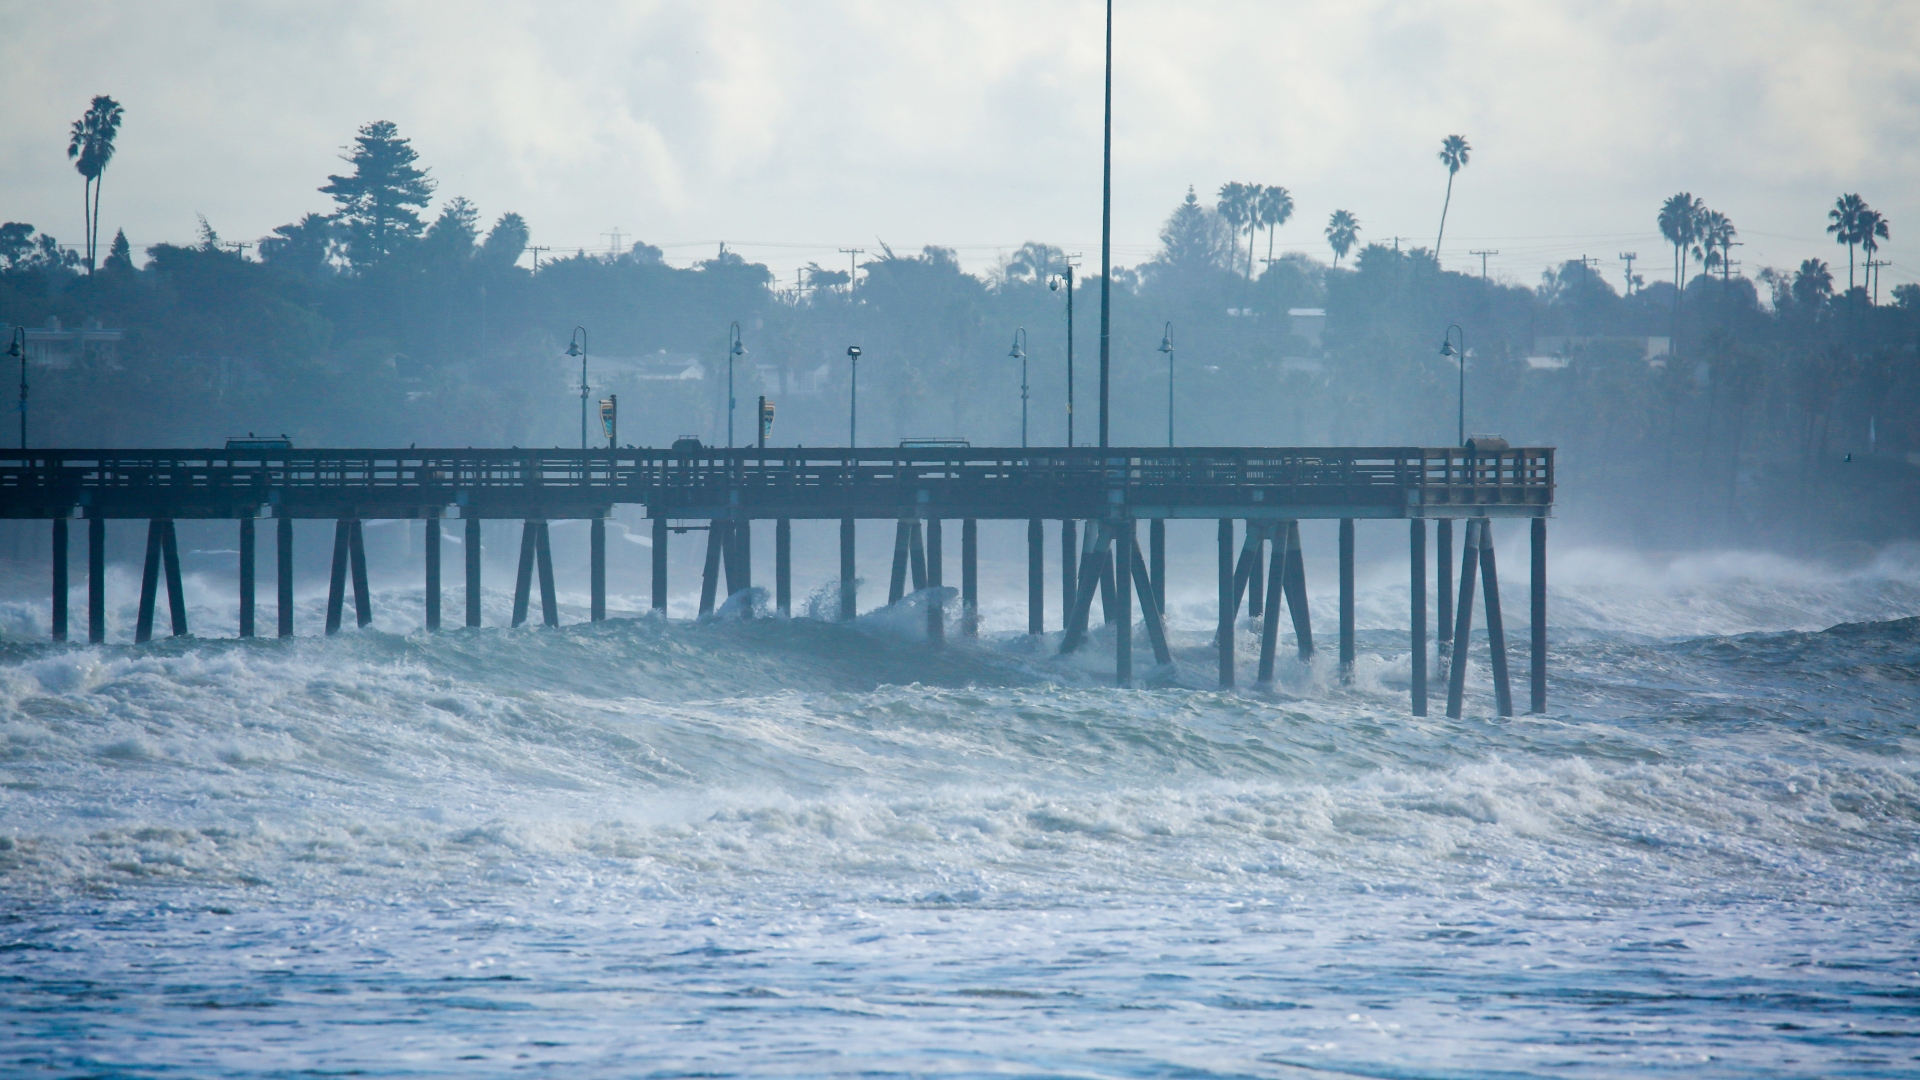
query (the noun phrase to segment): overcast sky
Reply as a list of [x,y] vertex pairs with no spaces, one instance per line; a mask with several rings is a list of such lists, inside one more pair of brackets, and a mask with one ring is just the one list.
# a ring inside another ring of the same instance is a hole
[[[411,139],[445,196],[467,195],[490,221],[504,210],[525,214],[538,245],[606,250],[612,230],[661,246],[676,265],[709,256],[720,241],[777,269],[786,284],[808,259],[843,266],[837,247],[948,245],[978,270],[1028,239],[1055,242],[1098,264],[1102,5],[1096,0],[844,0],[508,3],[0,0],[0,215],[78,241],[82,182],[65,157],[66,130],[95,93],[110,93],[127,107],[118,153],[104,178],[103,238],[122,226],[136,245],[192,239],[201,212],[226,239],[250,239],[329,203],[316,190],[361,122],[390,119]],[[1920,2],[1505,0],[1295,2],[1291,0],[1118,0],[1115,49],[1115,261],[1127,266],[1150,256],[1159,224],[1191,183],[1206,198],[1228,179],[1287,185],[1299,208],[1278,246],[1326,257],[1324,221],[1338,207],[1358,215],[1365,239],[1433,245],[1447,174],[1434,156],[1445,134],[1464,133],[1475,149],[1456,185],[1443,255],[1451,267],[1477,269],[1484,248],[1493,273],[1531,285],[1548,262],[1590,254],[1617,283],[1619,252],[1638,251],[1648,281],[1669,273],[1653,218],[1663,197],[1687,189],[1732,217],[1746,246],[1734,253],[1748,271],[1816,255],[1845,268],[1845,253],[1822,232],[1834,196],[1856,190],[1891,219],[1887,287],[1920,274]]]

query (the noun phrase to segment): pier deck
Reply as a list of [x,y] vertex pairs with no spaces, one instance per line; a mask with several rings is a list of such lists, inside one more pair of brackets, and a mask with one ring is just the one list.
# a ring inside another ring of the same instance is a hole
[[[1301,658],[1314,655],[1298,521],[1329,518],[1340,521],[1339,666],[1348,678],[1354,662],[1354,529],[1361,519],[1409,519],[1413,713],[1426,714],[1428,519],[1434,519],[1438,656],[1449,664],[1448,713],[1459,716],[1468,648],[1476,583],[1483,596],[1498,711],[1512,713],[1492,530],[1496,519],[1529,519],[1531,534],[1531,705],[1545,709],[1545,535],[1555,495],[1554,450],[1469,442],[1465,448],[1382,447],[976,448],[962,446],[787,449],[32,450],[0,453],[0,517],[50,520],[54,533],[52,635],[67,637],[69,522],[88,522],[88,639],[105,639],[104,526],[111,519],[150,522],[135,642],[150,640],[163,569],[173,633],[188,633],[174,521],[231,518],[240,523],[240,634],[253,635],[257,521],[275,521],[279,636],[293,635],[292,520],[336,521],[326,633],[340,630],[349,576],[359,625],[372,621],[361,523],[370,519],[462,519],[467,626],[480,626],[481,520],[524,521],[512,623],[527,620],[536,568],[544,623],[557,625],[549,521],[589,519],[591,619],[605,618],[606,519],[619,504],[644,506],[652,523],[653,608],[665,613],[669,534],[693,526],[708,534],[699,613],[712,614],[717,598],[751,590],[753,521],[776,523],[776,609],[791,612],[791,521],[824,518],[840,522],[840,618],[856,615],[855,521],[880,518],[897,523],[889,604],[904,599],[908,577],[926,600],[929,642],[945,640],[949,592],[943,586],[942,521],[961,521],[960,633],[971,634],[978,621],[977,521],[1024,520],[1029,526],[1029,632],[1044,630],[1044,520],[1060,522],[1062,652],[1082,646],[1096,597],[1114,633],[1116,681],[1131,684],[1135,600],[1158,664],[1172,663],[1164,623],[1167,519],[1218,521],[1220,684],[1234,685],[1234,638],[1242,604],[1258,624],[1260,682],[1272,682],[1281,606],[1288,608]],[[440,629],[441,525],[426,530],[426,627]],[[1466,521],[1456,604],[1451,565],[1454,520]],[[1135,532],[1140,520],[1150,526],[1146,556]]]

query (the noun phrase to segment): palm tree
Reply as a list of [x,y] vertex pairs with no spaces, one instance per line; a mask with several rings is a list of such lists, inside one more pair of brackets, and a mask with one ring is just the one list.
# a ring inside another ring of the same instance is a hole
[[1657,219],[1661,234],[1674,248],[1674,270],[1676,291],[1675,306],[1677,311],[1685,284],[1687,255],[1700,238],[1702,222],[1708,211],[1703,201],[1686,192],[1681,192],[1669,197],[1662,205]]
[[[1219,190],[1216,211],[1233,229],[1237,247],[1237,233],[1243,229],[1249,230],[1251,250],[1252,227],[1257,220],[1255,205],[1258,195],[1258,185],[1250,185],[1238,182],[1227,182]],[[1249,265],[1249,276],[1251,276],[1251,259]]]
[[1854,286],[1854,245],[1860,242],[1860,223],[1862,213],[1869,208],[1858,194],[1846,194],[1839,197],[1828,215],[1830,223],[1826,231],[1835,236],[1835,242],[1847,244],[1849,257],[1849,293]]
[[1879,264],[1875,258],[1878,248],[1878,240],[1889,238],[1889,227],[1884,215],[1863,205],[1859,215],[1858,228],[1859,241],[1866,257],[1868,285],[1873,294],[1873,302],[1877,305],[1877,282],[1879,274]]
[[84,116],[72,124],[67,154],[83,177],[83,214],[85,261],[90,274],[95,267],[98,235],[100,179],[115,150],[114,144],[123,116],[123,107],[109,96],[94,96]]
[[1334,253],[1334,263],[1337,268],[1340,259],[1345,256],[1357,240],[1361,226],[1357,218],[1347,210],[1335,210],[1331,216],[1324,232]]
[[1738,231],[1729,218],[1719,211],[1706,210],[1699,216],[1698,238],[1705,253],[1705,266],[1710,269],[1716,265],[1722,270],[1723,284],[1730,278],[1730,248]]
[[1274,185],[1261,187],[1256,209],[1259,223],[1269,231],[1269,252],[1266,263],[1271,264],[1275,229],[1289,221],[1294,211],[1294,204],[1289,191],[1283,186]]
[[1812,258],[1802,261],[1789,286],[1789,292],[1794,301],[1809,308],[1814,308],[1831,296],[1833,281],[1832,274],[1824,261]]
[[1468,164],[1471,147],[1462,135],[1447,135],[1438,156],[1440,161],[1447,166],[1449,175],[1439,232],[1434,251],[1436,263],[1440,253],[1447,213],[1450,206],[1451,187],[1455,174]]

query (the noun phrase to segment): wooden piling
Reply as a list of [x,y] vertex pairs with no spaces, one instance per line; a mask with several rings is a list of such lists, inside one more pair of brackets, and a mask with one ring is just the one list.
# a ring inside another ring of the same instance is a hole
[[905,595],[909,560],[916,522],[904,519],[897,522],[887,602],[889,606],[899,603]]
[[277,637],[290,638],[294,636],[294,580],[293,557],[293,520],[277,509],[275,518],[276,528],[276,565]]
[[775,538],[776,610],[781,617],[790,618],[792,613],[791,522],[789,518],[776,519]]
[[52,640],[65,641],[68,636],[69,568],[69,524],[67,518],[54,518],[52,524]]
[[105,522],[102,517],[91,514],[88,519],[88,635],[90,644],[104,643],[106,630],[105,609]]
[[425,623],[428,632],[438,632],[442,627],[442,546],[441,523],[437,516],[429,516],[424,519],[424,558],[426,583],[425,598]]
[[1531,519],[1530,585],[1530,712],[1537,714],[1546,712],[1547,686],[1547,522],[1542,516]]
[[856,617],[857,585],[855,574],[855,518],[843,516],[840,523],[840,545],[839,615],[841,621],[850,622]]
[[324,633],[330,636],[338,633],[341,626],[347,575],[349,526],[346,519],[337,519],[329,580],[329,588]]
[[482,626],[482,540],[481,523],[478,518],[464,517],[464,546],[466,595],[465,604],[466,625],[472,629]]
[[1092,602],[1098,587],[1103,564],[1110,569],[1111,565],[1110,546],[1112,542],[1112,531],[1099,521],[1089,519],[1076,575],[1075,602],[1067,613],[1060,653],[1064,655],[1076,651],[1086,639]]
[[1278,546],[1278,537],[1272,534],[1272,525],[1264,524],[1260,526],[1259,540],[1254,540],[1256,524],[1250,519],[1247,524],[1252,554],[1245,580],[1246,610],[1249,618],[1263,618],[1266,590],[1263,560],[1265,543],[1271,542]]
[[1436,534],[1435,558],[1436,574],[1436,645],[1440,659],[1445,660],[1450,654],[1455,613],[1452,568],[1453,536],[1453,521],[1443,517],[1435,522]]
[[[537,544],[535,521],[524,520],[517,566],[516,580],[510,625],[517,628],[526,622],[530,602],[535,552]],[[710,568],[715,552],[710,545],[708,559]]]
[[1274,530],[1270,565],[1266,577],[1267,594],[1263,599],[1262,626],[1257,684],[1261,686],[1271,686],[1275,676],[1275,662],[1279,633],[1279,616],[1285,589],[1286,570],[1293,534],[1283,525]]
[[1428,691],[1427,685],[1426,562],[1426,521],[1416,517],[1409,523],[1410,617],[1411,714],[1420,718],[1427,715]]
[[941,520],[937,517],[924,520],[925,546],[925,586],[928,591],[924,598],[927,610],[927,632],[930,643],[939,644],[945,641],[943,590],[943,549]]
[[1044,529],[1040,519],[1029,519],[1028,524],[1028,595],[1027,599],[1028,617],[1028,634],[1033,635],[1044,634]]
[[590,622],[604,621],[606,617],[606,525],[604,517],[596,515],[590,519]]
[[351,521],[349,533],[349,544],[357,626],[363,628],[371,623],[372,619],[362,519],[356,518]]
[[238,637],[243,638],[253,638],[256,631],[257,544],[255,519],[250,515],[241,517],[239,524],[239,614]]
[[1246,535],[1234,570],[1233,593],[1229,606],[1231,618],[1237,621],[1243,594],[1246,598],[1249,617],[1258,617],[1262,598],[1255,594],[1255,582],[1265,581],[1260,571],[1260,562],[1264,555],[1270,527],[1250,520],[1246,524]]
[[1167,556],[1166,547],[1166,521],[1162,518],[1154,518],[1149,520],[1149,567],[1152,590],[1158,610],[1164,615],[1166,607]]
[[1152,586],[1153,582],[1149,566],[1136,546],[1132,551],[1131,568],[1134,586],[1138,594],[1142,620],[1146,627],[1156,663],[1163,666],[1170,665],[1172,660],[1166,632],[1165,619]]
[[[1129,569],[1138,556],[1136,549],[1136,531],[1134,521],[1129,518],[1116,524],[1113,558],[1107,564],[1114,581],[1113,593],[1114,603],[1109,614],[1115,629],[1116,686],[1123,688],[1130,687],[1132,679],[1132,593]],[[1121,572],[1112,573],[1115,566]]]
[[1310,660],[1315,650],[1309,605],[1304,572],[1304,563],[1300,532],[1297,521],[1287,521],[1284,530],[1288,535],[1288,551],[1284,579],[1285,594],[1296,636],[1298,655],[1302,661]]
[[978,630],[978,519],[967,518],[962,520],[961,613],[961,634],[966,637],[976,637]]
[[1468,519],[1462,541],[1462,560],[1459,579],[1462,586],[1458,594],[1454,622],[1450,636],[1453,646],[1451,650],[1448,689],[1447,717],[1457,719],[1462,715],[1465,671],[1470,651],[1473,591],[1469,586],[1477,577],[1479,551],[1476,533],[1477,519]]
[[912,591],[918,592],[928,587],[930,582],[928,573],[929,555],[926,542],[926,524],[916,519],[910,526],[908,544],[912,586]]
[[161,556],[160,519],[150,519],[149,524],[134,642],[142,645],[151,640],[155,611]]
[[1079,540],[1077,522],[1073,519],[1063,519],[1061,523],[1060,548],[1061,607],[1064,631],[1073,611],[1076,606],[1080,568]]
[[543,519],[538,522],[536,541],[536,553],[541,593],[543,624],[549,627],[558,627],[557,603],[548,522]]
[[[729,573],[729,595],[750,591],[752,587],[752,520],[743,517],[735,522],[732,529],[733,544],[738,574]],[[743,617],[751,618],[754,612],[750,596],[743,599],[742,612]]]
[[1098,582],[1104,625],[1113,625],[1119,616],[1114,569],[1115,565],[1113,551],[1109,550],[1108,554],[1099,567],[1099,577]]
[[1229,518],[1220,518],[1217,525],[1217,570],[1218,602],[1216,640],[1219,687],[1225,689],[1235,685],[1235,652],[1234,629],[1237,600],[1235,595],[1234,538],[1234,521]]
[[184,636],[189,634],[186,604],[183,586],[175,522],[172,518],[163,520],[162,551],[168,595],[172,636]]
[[669,535],[668,521],[664,516],[653,516],[652,521],[651,576],[650,589],[652,610],[664,616],[667,610]]
[[1342,681],[1351,684],[1356,657],[1355,566],[1355,521],[1350,518],[1342,518],[1339,523],[1338,541],[1339,633],[1339,662]]
[[1490,647],[1490,664],[1494,681],[1498,716],[1509,717],[1513,715],[1513,708],[1506,645],[1494,548],[1491,538],[1491,520],[1482,517],[1479,523],[1480,566]]

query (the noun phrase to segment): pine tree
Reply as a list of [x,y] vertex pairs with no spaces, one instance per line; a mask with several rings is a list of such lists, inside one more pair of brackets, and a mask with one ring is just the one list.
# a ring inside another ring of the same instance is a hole
[[339,208],[336,217],[346,231],[349,258],[358,269],[370,266],[392,254],[401,244],[418,236],[423,225],[416,210],[428,205],[434,186],[425,169],[416,168],[417,154],[391,121],[376,121],[361,127],[345,160],[355,168],[351,176],[329,175],[329,183],[318,190],[333,197]]

